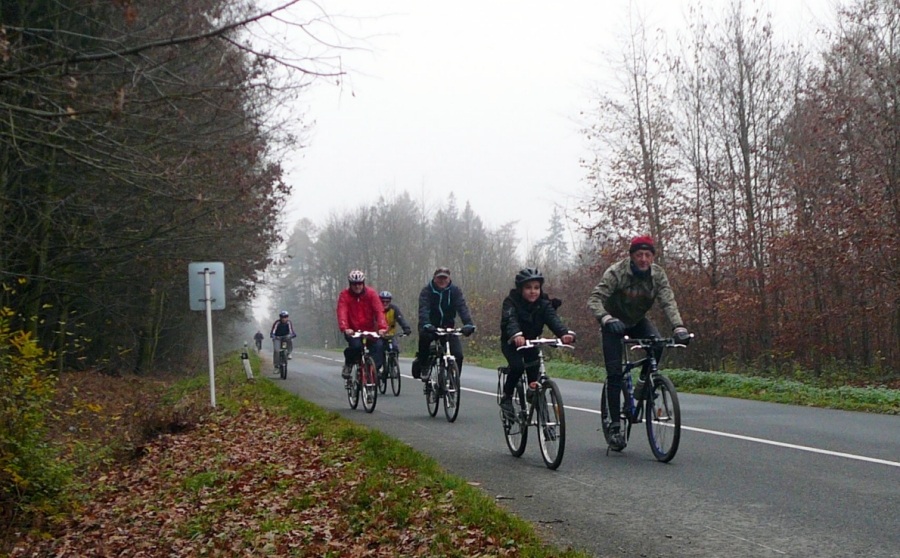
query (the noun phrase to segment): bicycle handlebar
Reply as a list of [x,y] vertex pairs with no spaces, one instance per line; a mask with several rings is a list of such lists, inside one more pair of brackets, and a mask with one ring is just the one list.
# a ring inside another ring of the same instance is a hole
[[[686,348],[688,345],[676,342],[674,338],[656,338],[632,339],[627,336],[623,338],[624,345],[632,345],[632,350],[641,349],[647,350],[647,349],[663,347],[668,348]],[[691,333],[688,337],[693,338],[695,334]]]
[[534,339],[527,339],[525,344],[517,348],[517,350],[521,350],[535,347],[539,345],[545,345],[553,347],[561,347],[574,349],[573,345],[563,343],[560,339],[554,338],[538,338]]
[[367,331],[356,331],[349,336],[353,338],[366,337],[378,338],[381,337],[377,332]]

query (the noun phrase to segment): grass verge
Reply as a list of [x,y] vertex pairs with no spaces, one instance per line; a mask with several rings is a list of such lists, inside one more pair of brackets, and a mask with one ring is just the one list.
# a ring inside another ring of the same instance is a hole
[[[660,370],[670,378],[680,392],[721,396],[780,403],[886,414],[900,414],[900,390],[879,386],[860,387],[850,386],[827,387],[810,385],[799,381],[767,377],[748,376],[731,373],[670,369]],[[550,360],[546,362],[548,374],[552,377],[601,383],[605,377],[605,371],[600,366]],[[492,368],[507,365],[503,358],[466,355],[466,361],[482,367]]]
[[[185,408],[197,409],[210,396],[204,376],[169,384],[159,402],[164,411],[151,416],[178,416],[180,426],[122,453],[122,448],[107,448],[102,455],[140,455],[130,461],[114,460],[74,468],[82,473],[73,489],[85,491],[67,513],[58,514],[16,536],[9,556],[318,556],[501,556],[585,558],[588,554],[544,545],[532,526],[499,508],[492,499],[460,478],[445,473],[436,462],[388,436],[363,428],[287,393],[268,381],[246,382],[238,358],[232,354],[217,365],[217,410],[208,409],[186,420]],[[105,383],[114,391],[116,378]],[[84,459],[83,451],[69,457]]]

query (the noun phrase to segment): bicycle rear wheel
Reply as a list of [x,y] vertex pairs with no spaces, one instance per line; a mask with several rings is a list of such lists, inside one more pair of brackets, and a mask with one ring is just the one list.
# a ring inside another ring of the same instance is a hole
[[354,364],[351,369],[351,379],[347,381],[346,388],[348,397],[348,401],[351,409],[356,409],[358,405],[360,393],[359,370],[359,364]]
[[558,388],[553,380],[547,380],[538,394],[536,403],[537,409],[537,426],[541,453],[546,466],[551,469],[556,469],[561,463],[564,454],[566,429],[564,408],[561,396]]
[[[606,384],[604,383],[601,393],[601,400],[600,404],[601,416],[601,429],[607,444],[610,444],[610,439],[609,428],[612,421],[609,415],[608,405]],[[624,397],[626,393],[623,388],[620,398],[620,415],[619,419],[621,431],[627,443],[630,436],[631,424],[630,419],[625,411],[626,407]]]
[[653,387],[645,403],[645,417],[648,437],[653,454],[661,462],[668,462],[672,460],[677,452],[680,440],[681,426],[680,407],[675,388],[670,379],[659,374],[653,380]]
[[391,353],[389,356],[387,361],[392,391],[395,396],[399,396],[401,389],[401,378],[400,374],[399,363],[395,354]]
[[376,407],[378,392],[378,371],[375,365],[374,360],[370,357],[366,357],[361,372],[362,401],[364,410],[368,413],[372,413]]
[[443,380],[443,396],[445,416],[450,423],[454,422],[458,416],[460,399],[460,375],[458,366],[455,360],[448,361]]
[[426,403],[430,417],[435,417],[437,413],[440,401],[438,377],[438,368],[436,363],[432,363],[430,368],[429,377],[425,384]]

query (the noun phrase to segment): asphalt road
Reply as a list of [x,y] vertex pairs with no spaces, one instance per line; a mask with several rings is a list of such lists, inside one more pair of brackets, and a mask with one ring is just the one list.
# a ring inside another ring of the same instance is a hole
[[701,557],[900,557],[900,417],[799,407],[680,393],[683,427],[679,453],[669,465],[654,460],[643,429],[634,433],[625,452],[607,454],[599,429],[599,384],[557,380],[567,409],[567,439],[564,460],[556,472],[544,467],[532,428],[524,455],[512,458],[505,445],[496,400],[497,371],[463,366],[461,403],[458,421],[448,424],[441,408],[435,418],[428,417],[421,383],[409,377],[409,359],[402,359],[403,382],[400,397],[380,393],[374,414],[350,410],[340,375],[341,355],[335,352],[295,350],[287,381],[276,379],[267,366],[262,373],[301,397],[355,421],[390,434],[440,462],[449,471],[474,483],[515,514],[532,522],[553,542],[585,550],[598,556]]

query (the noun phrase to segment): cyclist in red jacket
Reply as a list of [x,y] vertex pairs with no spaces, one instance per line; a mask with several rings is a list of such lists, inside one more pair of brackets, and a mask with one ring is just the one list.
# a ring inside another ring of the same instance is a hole
[[[350,378],[350,365],[359,359],[362,348],[362,339],[351,337],[356,331],[375,331],[381,336],[385,335],[388,328],[384,313],[384,309],[378,294],[375,290],[365,285],[365,274],[359,270],[353,270],[348,275],[349,287],[340,293],[337,304],[337,315],[338,325],[348,343],[348,347],[344,351],[345,362],[342,372],[342,377],[346,380]],[[377,369],[381,369],[384,357],[382,338],[371,340],[369,346]]]

